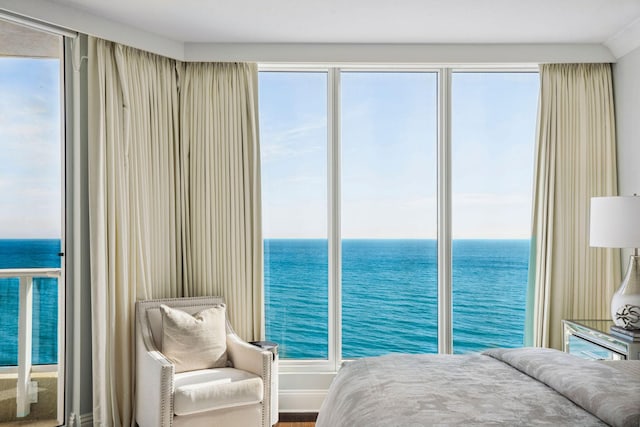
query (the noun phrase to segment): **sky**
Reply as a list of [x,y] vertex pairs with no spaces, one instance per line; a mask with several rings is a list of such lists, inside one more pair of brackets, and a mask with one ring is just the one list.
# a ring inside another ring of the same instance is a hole
[[0,238],[60,238],[61,228],[61,164],[60,63],[58,59],[0,58]]
[[[344,72],[341,77],[341,233],[344,238],[436,238],[437,123],[437,77],[436,73]],[[538,80],[538,73],[454,73],[452,84],[452,140],[453,238],[529,238]],[[322,72],[261,72],[259,78],[259,102],[262,162],[263,233],[265,238],[327,238],[327,74]],[[0,238],[59,238],[61,231],[61,172],[60,65],[57,59],[0,58],[0,201]]]
[[[343,72],[340,81],[341,197],[341,234],[343,238],[435,238],[437,226],[437,75],[433,73]],[[452,81],[452,150],[453,238],[529,238],[538,88],[538,73],[468,73],[454,73]],[[263,232],[265,238],[327,238],[327,75],[321,72],[261,72],[260,77],[260,117],[262,164]]]

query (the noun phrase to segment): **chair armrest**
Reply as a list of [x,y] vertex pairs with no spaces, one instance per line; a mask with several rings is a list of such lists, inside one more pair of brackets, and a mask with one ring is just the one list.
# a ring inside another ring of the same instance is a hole
[[163,354],[154,349],[150,349],[145,345],[144,338],[137,333],[136,346],[136,421],[140,427],[168,427],[172,425],[173,413],[173,392],[175,367]]
[[234,368],[241,369],[256,374],[266,380],[268,375],[270,377],[273,360],[273,355],[270,351],[261,349],[261,348],[248,343],[235,334],[227,334],[227,350],[228,356],[232,363]]
[[253,373],[261,377],[263,381],[263,425],[267,426],[271,425],[271,392],[274,357],[272,352],[250,344],[243,340],[234,333],[227,334],[227,351],[229,360],[233,363],[233,367]]

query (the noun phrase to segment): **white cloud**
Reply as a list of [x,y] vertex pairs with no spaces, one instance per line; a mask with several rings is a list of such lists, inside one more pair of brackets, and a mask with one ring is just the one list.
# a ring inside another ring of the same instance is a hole
[[[326,120],[318,118],[308,120],[307,122],[298,126],[278,129],[268,128],[261,130],[261,153],[263,162],[268,162],[274,160],[285,158],[286,159],[314,152],[326,152]],[[320,139],[318,134],[322,134]]]

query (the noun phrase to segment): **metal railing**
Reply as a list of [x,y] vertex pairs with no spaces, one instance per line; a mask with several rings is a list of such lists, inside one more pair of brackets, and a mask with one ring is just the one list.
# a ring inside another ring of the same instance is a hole
[[[59,325],[62,314],[63,289],[60,285],[61,268],[34,268],[32,269],[0,269],[0,278],[19,278],[19,284],[18,349],[16,402],[17,404],[16,417],[26,417],[30,412],[31,399],[30,390],[32,367],[32,346],[33,290],[33,278],[58,278],[58,319]],[[61,358],[61,351],[62,345],[58,341],[58,361],[57,368],[60,380]]]

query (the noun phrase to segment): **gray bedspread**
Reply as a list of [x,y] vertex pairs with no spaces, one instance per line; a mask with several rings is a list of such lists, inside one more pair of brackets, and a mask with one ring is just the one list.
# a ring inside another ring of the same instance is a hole
[[[453,355],[406,355],[398,354],[361,359],[345,363],[334,380],[318,416],[316,427],[365,426],[396,426],[477,425],[530,426],[536,425],[559,426],[640,426],[640,379],[632,374],[638,367],[631,361],[613,366],[581,359],[555,350],[525,348],[521,349],[494,349],[481,354]],[[630,364],[635,369],[625,370]]]

